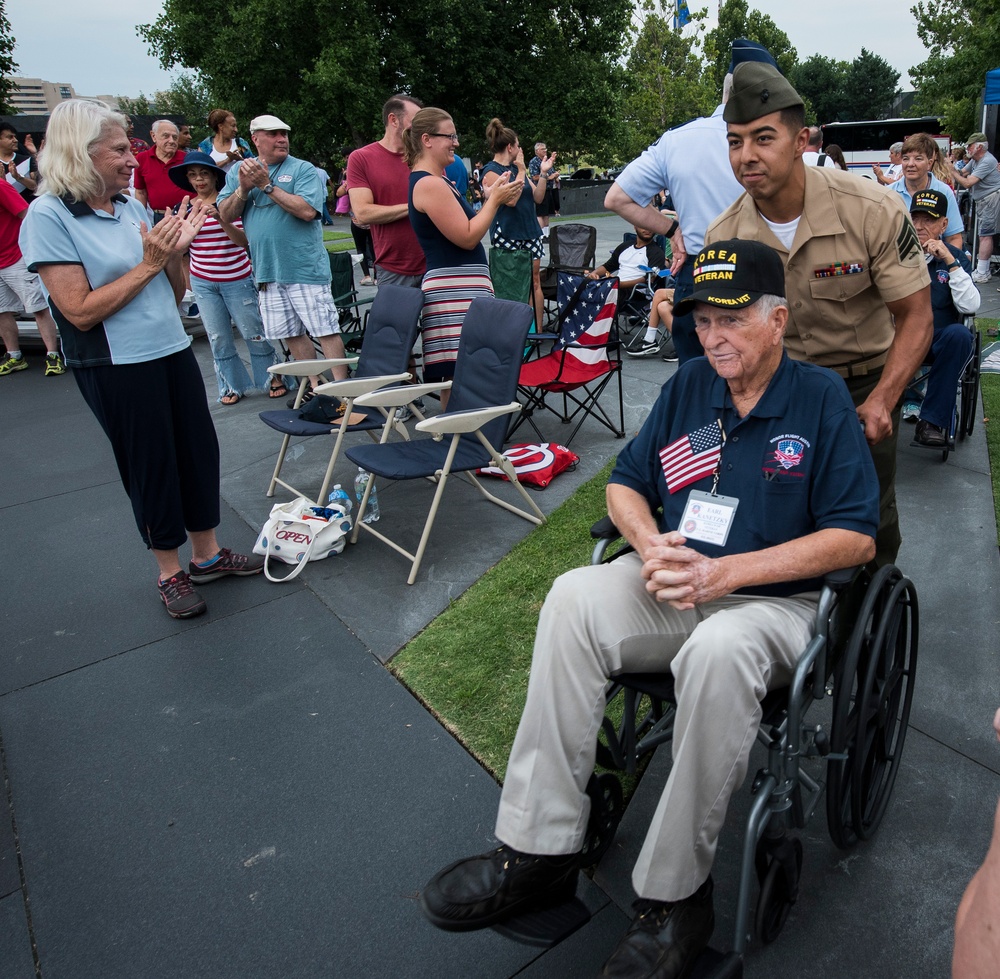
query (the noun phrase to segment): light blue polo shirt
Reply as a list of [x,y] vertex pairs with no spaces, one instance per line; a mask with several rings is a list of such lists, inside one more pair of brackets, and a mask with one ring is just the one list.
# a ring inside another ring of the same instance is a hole
[[[290,156],[269,168],[269,179],[276,188],[301,197],[317,212],[313,220],[305,221],[288,213],[260,190],[252,189],[242,215],[243,226],[248,238],[254,278],[257,283],[308,284],[330,284],[331,278],[328,254],[323,244],[323,235],[320,217],[326,196],[326,189],[317,170],[311,163]],[[218,205],[234,193],[239,184],[238,167],[234,166],[227,175],[226,184],[218,196]]]
[[[964,223],[960,214],[954,192],[949,186],[931,173],[929,186],[922,189],[938,191],[944,193],[947,201],[947,209],[948,225],[945,232],[945,237],[964,233]],[[903,197],[908,212],[912,203],[912,196],[905,187],[905,179],[902,178],[889,186]]]
[[[46,265],[81,265],[93,290],[115,281],[142,262],[143,253],[140,225],[147,221],[146,210],[133,198],[121,195],[113,196],[114,215],[84,204],[45,193],[31,204],[22,224],[19,241],[29,271],[37,272]],[[89,330],[80,330],[68,321],[46,292],[50,308],[58,325],[67,364],[76,367],[140,363],[168,356],[188,347],[191,341],[183,329],[174,293],[166,274],[162,271],[123,308]]]

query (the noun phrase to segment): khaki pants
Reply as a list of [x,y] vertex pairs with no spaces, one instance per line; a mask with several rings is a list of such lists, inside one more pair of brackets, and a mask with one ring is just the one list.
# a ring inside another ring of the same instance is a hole
[[690,896],[709,875],[730,796],[743,780],[761,716],[760,701],[771,687],[786,684],[812,633],[817,596],[814,592],[789,598],[729,597],[685,612],[657,602],[645,590],[639,558],[632,553],[610,564],[573,570],[556,580],[541,611],[525,708],[510,757],[496,825],[496,836],[521,852],[552,855],[576,852],[582,846],[590,810],[585,788],[594,766],[597,735],[604,710],[604,689],[607,678],[621,672],[673,671],[678,705],[673,746],[674,763],[633,873],[633,886],[640,897],[668,901]]

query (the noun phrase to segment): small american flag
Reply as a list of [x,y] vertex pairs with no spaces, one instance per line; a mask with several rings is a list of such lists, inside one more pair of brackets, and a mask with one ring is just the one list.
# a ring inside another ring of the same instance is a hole
[[712,423],[682,437],[660,450],[659,455],[668,490],[672,494],[706,476],[712,474],[721,456],[722,438],[719,423]]

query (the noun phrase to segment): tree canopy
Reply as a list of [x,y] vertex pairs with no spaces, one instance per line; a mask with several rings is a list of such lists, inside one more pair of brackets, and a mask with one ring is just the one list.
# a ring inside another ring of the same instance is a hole
[[495,115],[519,131],[525,143],[544,138],[552,147],[570,152],[612,147],[620,137],[623,58],[632,8],[631,0],[555,0],[543,5],[488,2],[484,0],[382,0],[376,2],[291,0],[277,6],[265,0],[226,0],[207,6],[199,0],[165,0],[162,16],[138,30],[164,66],[197,69],[218,106],[230,109],[244,125],[260,112],[272,112],[290,124],[297,155],[326,158],[382,135],[381,104],[393,93],[404,92],[451,112],[470,156],[480,152],[488,119]]
[[917,32],[928,51],[927,59],[909,70],[919,91],[914,106],[916,112],[942,116],[946,130],[961,139],[980,126],[977,111],[986,73],[1000,63],[996,40],[1000,33],[1000,7],[992,0],[974,0],[958,5],[938,0],[921,0],[911,10],[917,20]]
[[12,32],[12,28],[5,11],[5,0],[0,0],[0,113],[7,114],[12,114],[16,111],[10,103],[10,95],[14,89],[14,85],[7,76],[16,74],[19,67],[13,56],[16,42]]

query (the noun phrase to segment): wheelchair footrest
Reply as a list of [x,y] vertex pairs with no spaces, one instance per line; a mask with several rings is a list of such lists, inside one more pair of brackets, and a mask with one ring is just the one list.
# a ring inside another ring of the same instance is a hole
[[542,948],[550,948],[559,943],[590,921],[591,913],[581,899],[575,897],[570,900],[555,906],[525,913],[493,926],[493,930],[505,937],[521,943]]
[[722,953],[710,947],[704,950],[696,961],[689,979],[743,979],[743,957],[734,951],[727,953]]

